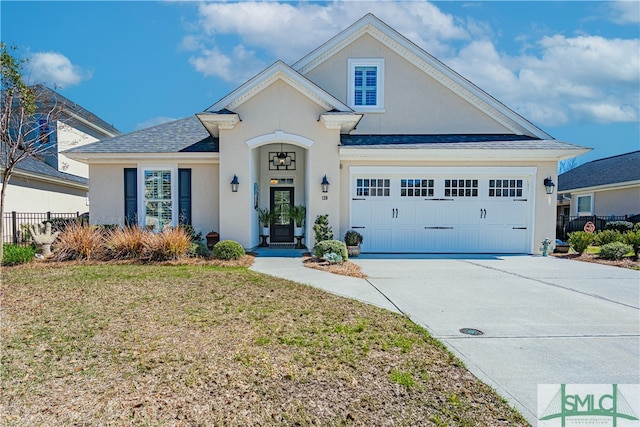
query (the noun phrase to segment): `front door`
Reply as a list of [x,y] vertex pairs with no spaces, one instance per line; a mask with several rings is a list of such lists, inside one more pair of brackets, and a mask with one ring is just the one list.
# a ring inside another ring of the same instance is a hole
[[270,192],[271,210],[274,214],[274,219],[270,227],[271,233],[270,238],[270,242],[274,243],[283,242],[293,242],[294,238],[294,226],[293,222],[289,217],[289,211],[294,199],[294,189],[291,187],[271,187]]

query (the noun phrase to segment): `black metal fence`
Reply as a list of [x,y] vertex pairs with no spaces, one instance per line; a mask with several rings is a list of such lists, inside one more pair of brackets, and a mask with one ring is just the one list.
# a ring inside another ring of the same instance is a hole
[[628,216],[630,215],[620,216],[579,216],[559,215],[556,224],[556,238],[565,241],[568,239],[568,234],[575,231],[583,231],[587,222],[593,223],[596,231],[604,230],[607,223],[614,221],[628,221],[633,223],[640,222],[640,215]]
[[29,245],[32,241],[28,228],[31,224],[37,224],[49,221],[54,224],[59,223],[67,223],[74,220],[85,221],[86,215],[82,215],[78,212],[74,213],[54,213],[50,212],[36,213],[12,212],[4,212],[3,224],[4,226],[3,230],[2,243],[7,244]]

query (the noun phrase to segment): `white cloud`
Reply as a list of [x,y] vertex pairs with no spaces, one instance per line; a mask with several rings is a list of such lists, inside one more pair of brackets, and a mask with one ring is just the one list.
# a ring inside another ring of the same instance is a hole
[[[640,90],[640,39],[614,39],[585,33],[572,37],[551,33],[543,37],[510,40],[520,44],[521,52],[502,52],[495,47],[496,32],[490,23],[471,18],[461,19],[442,12],[434,4],[424,1],[398,2],[373,2],[336,1],[327,3],[217,2],[199,5],[199,21],[190,27],[192,32],[183,39],[183,48],[194,52],[190,60],[193,67],[202,74],[241,84],[278,58],[292,64],[369,12],[373,13],[400,33],[516,111],[540,126],[556,126],[578,121],[593,121],[604,123],[637,121],[640,115],[637,101]],[[611,4],[611,10],[617,10],[618,21],[635,22],[639,2],[624,1]]]
[[167,117],[163,116],[159,116],[159,117],[152,118],[143,122],[136,124],[135,129],[136,130],[144,129],[147,128],[166,123],[177,120],[176,118]]
[[[445,41],[456,39],[465,39],[470,36],[451,15],[444,14],[435,6],[427,2],[347,2],[337,1],[323,4],[259,2],[209,3],[199,5],[199,23],[191,28],[195,31],[183,39],[183,48],[199,52],[189,60],[197,70],[208,76],[218,76],[228,81],[243,82],[241,76],[255,75],[267,64],[279,59],[292,64],[366,14],[371,12],[416,43],[429,46],[430,53],[437,55],[449,52],[451,48]],[[235,36],[240,40],[233,49],[223,51],[222,44],[216,43],[216,37]],[[259,60],[252,48],[266,52]]]
[[78,84],[83,80],[91,79],[91,73],[84,70],[80,67],[72,64],[70,60],[62,54],[55,52],[37,52],[30,56],[27,69],[28,80],[32,83],[44,83],[59,88]]
[[630,24],[636,24],[640,23],[640,3],[636,0],[620,0],[607,3],[611,10],[611,20],[616,23],[621,25]]

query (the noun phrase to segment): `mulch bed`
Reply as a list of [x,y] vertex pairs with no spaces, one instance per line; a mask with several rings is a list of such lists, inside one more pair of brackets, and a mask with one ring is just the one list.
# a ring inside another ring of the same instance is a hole
[[562,254],[557,254],[555,253],[551,255],[558,258],[568,259],[585,262],[595,263],[614,266],[623,268],[636,269],[640,269],[640,260],[634,259],[631,257],[627,257],[621,260],[608,260],[601,258],[597,255],[584,253],[581,255],[576,253]]
[[335,274],[359,278],[367,278],[368,276],[362,272],[359,266],[349,261],[332,264],[321,258],[306,256],[303,259],[303,264],[307,267],[328,272]]

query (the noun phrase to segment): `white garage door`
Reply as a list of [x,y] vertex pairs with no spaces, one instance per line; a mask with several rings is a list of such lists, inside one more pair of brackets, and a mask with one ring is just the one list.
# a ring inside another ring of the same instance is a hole
[[351,181],[351,227],[364,235],[363,252],[436,253],[529,253],[531,249],[530,219],[532,202],[530,192],[531,175],[513,168],[496,168],[489,170],[473,169],[473,173],[464,173],[454,170],[431,168],[416,173],[416,168],[408,168],[404,171],[389,173],[382,169],[375,169],[363,173],[353,169]]

